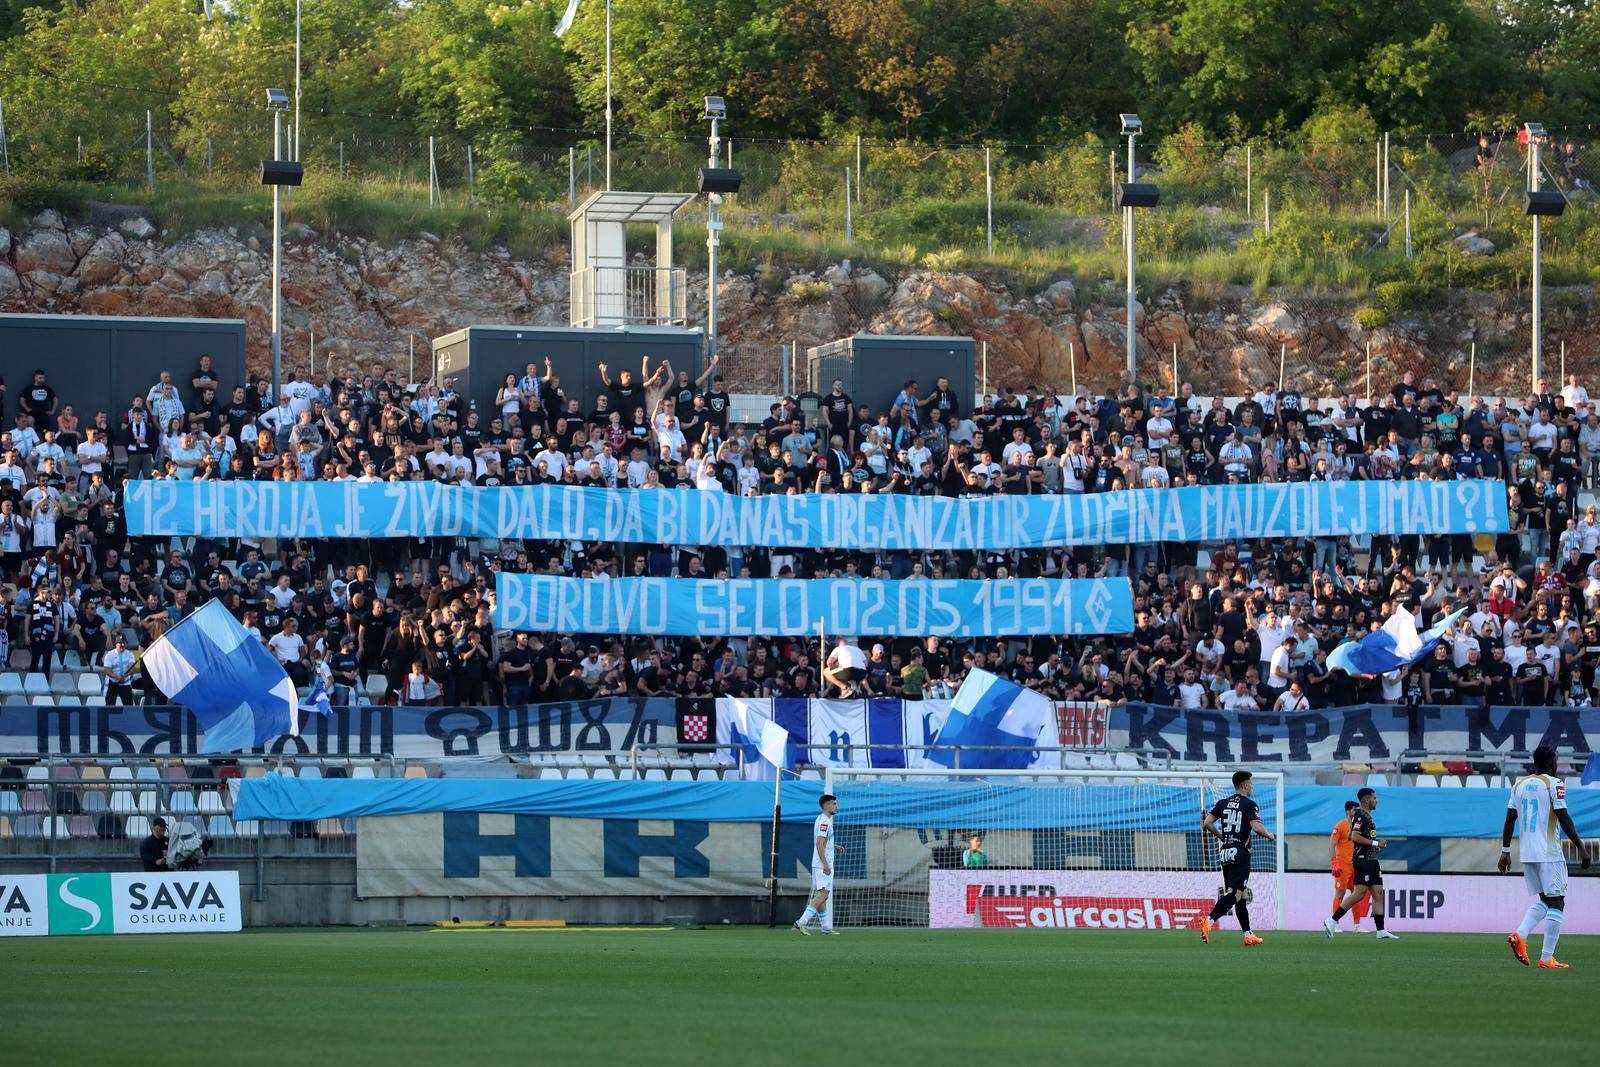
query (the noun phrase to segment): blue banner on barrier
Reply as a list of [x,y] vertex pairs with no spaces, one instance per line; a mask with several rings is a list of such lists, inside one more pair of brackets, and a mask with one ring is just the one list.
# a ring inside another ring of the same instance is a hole
[[844,579],[828,580],[623,578],[600,580],[502,573],[496,584],[496,624],[503,630],[702,636],[815,634],[820,622],[828,634],[864,634],[878,636],[954,636],[1130,633],[1133,625],[1132,593],[1127,579],[900,580]]
[[430,536],[580,540],[599,542],[778,547],[832,547],[863,550],[976,549],[1118,543],[1187,542],[1266,537],[1313,537],[1503,531],[1509,527],[1504,483],[1489,480],[1309,482],[1118,491],[1105,493],[971,498],[805,494],[744,497],[717,492],[545,486],[484,488],[449,486],[434,482],[369,483],[137,481],[126,486],[126,516],[132,535],[376,538]]
[[[771,783],[743,782],[560,781],[443,779],[313,780],[268,776],[243,780],[234,818],[306,821],[338,817],[396,815],[435,811],[516,813],[571,818],[767,822],[773,816]],[[837,783],[840,827],[886,825],[924,830],[941,828],[1142,830],[1198,833],[1201,823],[1192,786],[1141,785],[1137,805],[1129,806],[1127,785],[1070,783],[1071,803],[1050,791],[990,778],[978,788],[933,789],[880,781],[867,786]],[[1388,835],[1475,838],[1497,837],[1503,824],[1509,790],[1497,788],[1444,792],[1401,787],[1381,789],[1380,823]],[[1346,787],[1286,786],[1284,808],[1286,833],[1325,838],[1355,791]],[[783,785],[784,820],[810,824],[824,783],[797,781]],[[1600,790],[1571,790],[1567,801],[1580,827],[1600,816]],[[1255,799],[1270,813],[1276,806],[1275,788],[1259,779]]]

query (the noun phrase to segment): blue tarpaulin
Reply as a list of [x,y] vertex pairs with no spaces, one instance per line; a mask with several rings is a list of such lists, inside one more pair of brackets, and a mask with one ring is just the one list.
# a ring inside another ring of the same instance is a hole
[[[442,811],[534,814],[580,818],[765,822],[771,819],[772,791],[769,783],[730,781],[659,782],[583,780],[559,781],[452,778],[352,780],[271,776],[242,780],[234,818],[304,821],[338,817],[394,815]],[[941,780],[939,785],[850,781],[839,786],[840,822],[920,828],[978,827],[988,829],[1137,829],[1182,833],[1200,826],[1200,793],[1194,786],[1113,784],[1075,785],[1067,797],[1058,789],[994,779],[968,784]],[[1448,790],[1380,789],[1376,822],[1386,836],[1498,837],[1506,809],[1508,789]],[[1350,787],[1287,787],[1284,823],[1289,834],[1326,834],[1343,815],[1343,803],[1356,792]],[[806,824],[814,818],[823,783],[797,780],[783,784],[784,820]],[[1600,819],[1600,790],[1574,789],[1567,795],[1574,819],[1583,826]],[[1258,782],[1256,798],[1267,812],[1270,830],[1275,797],[1266,782]]]

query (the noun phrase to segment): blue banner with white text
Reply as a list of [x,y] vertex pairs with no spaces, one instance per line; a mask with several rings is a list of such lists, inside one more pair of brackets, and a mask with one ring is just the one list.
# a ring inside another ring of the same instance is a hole
[[1393,761],[1408,753],[1504,755],[1529,752],[1546,743],[1564,754],[1586,755],[1600,736],[1600,710],[1570,707],[1530,707],[1366,705],[1288,713],[1186,709],[1132,703],[1111,708],[1106,738],[1111,749],[1146,753],[1189,762],[1228,763],[1323,763]]
[[562,486],[476,487],[427,482],[277,482],[137,480],[126,486],[126,512],[130,534],[142,536],[383,538],[453,536],[682,545],[838,548],[857,550],[990,549],[1154,542],[1196,542],[1265,537],[1346,537],[1370,534],[1493,533],[1509,528],[1505,487],[1499,481],[1350,481],[1207,486],[1075,494],[970,498],[807,494],[748,497],[706,491]]
[[642,578],[592,579],[501,573],[496,582],[496,624],[500,629],[570,633],[608,633],[683,636],[811,635],[821,627],[829,635],[916,636],[1014,636],[1123,633],[1133,630],[1132,592],[1127,579],[889,580],[859,579],[698,579]]

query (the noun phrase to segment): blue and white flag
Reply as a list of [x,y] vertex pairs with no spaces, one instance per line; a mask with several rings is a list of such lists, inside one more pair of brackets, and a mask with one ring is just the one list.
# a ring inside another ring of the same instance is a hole
[[[743,780],[774,780],[782,769],[793,768],[789,750],[790,734],[774,717],[774,701],[767,699],[745,699],[732,698],[719,701],[717,724],[718,763],[741,765]],[[804,701],[792,702],[804,705]]]
[[298,733],[298,703],[296,689],[278,660],[215,599],[181,621],[146,650],[142,661],[153,682],[168,698],[192,711],[205,733],[204,752],[228,752],[256,748],[281,735]]
[[[975,746],[1008,746],[1010,751],[980,750],[961,751],[959,758],[960,768],[1021,769],[1031,766],[1038,755],[1034,750],[1047,730],[1052,731],[1046,742],[1053,745],[1056,725],[1053,703],[1048,698],[984,670],[974,669],[968,673],[950,706],[950,711],[937,737],[938,746],[959,746],[966,750]],[[958,754],[946,747],[929,754],[928,763],[954,768]]]
[[559,38],[564,36],[570,29],[576,14],[580,0],[570,0],[563,16],[554,31],[554,35]]
[[1402,606],[1377,630],[1355,641],[1343,643],[1328,655],[1327,665],[1345,670],[1350,675],[1380,675],[1404,668],[1429,655],[1465,609],[1456,610],[1427,631],[1419,633],[1416,627],[1416,618]]
[[317,676],[308,697],[306,707],[309,712],[324,716],[331,716],[332,710],[328,692],[321,677]]

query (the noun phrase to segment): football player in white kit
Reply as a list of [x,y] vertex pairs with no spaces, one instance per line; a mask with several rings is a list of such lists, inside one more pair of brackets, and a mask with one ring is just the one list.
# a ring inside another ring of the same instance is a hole
[[820,917],[820,930],[829,936],[835,934],[831,901],[834,855],[842,846],[836,845],[834,819],[838,806],[837,798],[831,794],[823,794],[819,799],[821,812],[814,822],[813,841],[814,846],[811,864],[813,894],[803,915],[793,925],[798,932],[809,936],[808,924]]
[[1567,969],[1568,965],[1555,961],[1554,954],[1564,921],[1564,907],[1568,872],[1556,829],[1564,831],[1580,854],[1582,868],[1587,869],[1591,863],[1566,806],[1564,781],[1556,775],[1556,754],[1551,746],[1540,746],[1533,754],[1533,774],[1519,778],[1512,788],[1502,835],[1502,848],[1497,867],[1502,874],[1510,871],[1510,840],[1514,827],[1520,836],[1520,854],[1527,891],[1537,896],[1518,929],[1506,938],[1516,959],[1525,966],[1529,965],[1526,940],[1541,921],[1545,922],[1539,969]]

